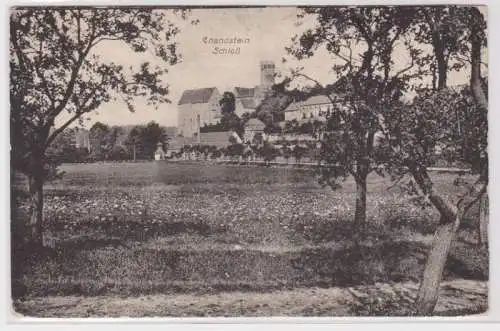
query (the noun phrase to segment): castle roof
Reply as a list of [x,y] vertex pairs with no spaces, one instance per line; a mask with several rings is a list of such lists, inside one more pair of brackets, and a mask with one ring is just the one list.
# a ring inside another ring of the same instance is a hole
[[254,99],[242,99],[240,100],[243,107],[243,108],[248,109],[255,109],[257,105]]
[[184,146],[186,145],[190,145],[196,143],[196,138],[192,137],[174,137],[168,141],[168,150],[178,150]]
[[200,133],[200,144],[203,145],[216,146],[217,148],[221,148],[226,147],[231,144],[229,139],[230,135],[230,133],[226,131],[222,131],[224,132],[216,132]]
[[[329,97],[325,95],[316,95],[310,97],[304,101],[300,101],[292,102],[285,110],[285,112],[294,111],[299,109],[299,107],[315,105],[330,104],[331,104],[331,101]],[[337,95],[333,95],[331,96],[335,101],[336,96]]]
[[209,88],[204,88],[188,90],[185,90],[182,95],[180,99],[178,104],[180,105],[184,104],[188,104],[207,103],[210,99],[213,94],[217,89],[216,87],[211,87]]
[[256,88],[255,88],[236,87],[234,89],[236,98],[252,98],[255,96],[255,92]]
[[255,130],[262,130],[265,128],[265,124],[260,120],[256,118],[251,118],[244,125],[246,129]]

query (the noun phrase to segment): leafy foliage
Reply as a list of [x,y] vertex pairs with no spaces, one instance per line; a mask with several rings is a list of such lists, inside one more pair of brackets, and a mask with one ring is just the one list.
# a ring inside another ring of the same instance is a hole
[[221,107],[221,111],[222,115],[220,123],[220,128],[224,131],[229,131],[231,130],[236,132],[241,137],[244,131],[244,123],[235,113],[236,104],[235,103],[235,95],[231,92],[224,92],[222,97],[219,103]]
[[[478,173],[487,163],[487,134],[488,130],[487,115],[474,101],[469,88],[464,87],[461,91],[448,88],[437,91],[425,90],[421,91],[411,104],[402,105],[394,108],[385,114],[387,126],[387,137],[380,140],[384,145],[383,149],[387,154],[384,159],[392,161],[393,166],[403,167],[409,164],[415,164],[425,168],[433,166],[439,154],[443,155],[449,162],[469,168]],[[392,167],[387,162],[386,167]]]
[[[407,31],[412,21],[413,10],[409,7],[332,7],[304,8],[302,17],[306,15],[315,19],[315,27],[292,39],[293,44],[287,51],[299,60],[312,57],[320,47],[324,47],[339,60],[332,68],[336,75],[341,78],[338,83],[324,86],[314,79],[302,73],[299,69],[292,73],[294,77],[302,77],[315,82],[315,89],[329,98],[333,108],[328,116],[326,125],[320,127],[320,131],[317,135],[321,141],[320,162],[329,166],[319,168],[321,173],[320,181],[329,185],[333,188],[338,188],[339,184],[337,179],[342,180],[348,175],[352,175],[358,184],[358,194],[355,222],[359,224],[364,223],[366,216],[366,178],[377,166],[375,136],[379,130],[378,116],[383,109],[390,109],[402,96],[408,85],[409,78],[407,71],[414,65],[395,73],[391,70],[393,63],[392,58],[396,43]],[[409,52],[414,55],[419,53],[408,43]],[[314,132],[315,128],[305,127],[305,131]]]
[[157,123],[153,121],[145,125],[137,125],[131,130],[124,144],[127,146],[128,154],[129,158],[134,158],[133,154],[135,149],[135,159],[152,159],[155,151],[159,143],[165,151],[168,141],[168,139],[165,128],[161,126]]
[[257,151],[257,155],[261,156],[264,160],[265,161],[273,161],[276,157],[280,155],[280,150],[277,148],[271,143],[267,141],[264,141],[263,143]]
[[[120,43],[128,45],[135,53],[151,52],[167,65],[174,65],[179,59],[176,48],[175,35],[180,31],[167,18],[165,12],[150,8],[115,8],[111,9],[89,8],[17,8],[10,13],[10,79],[12,158],[14,167],[29,174],[35,165],[30,165],[36,158],[38,163],[43,163],[43,153],[56,137],[72,123],[105,103],[115,100],[123,100],[133,111],[135,98],[140,97],[155,105],[167,102],[168,86],[164,84],[162,76],[166,72],[165,67],[154,67],[149,63],[143,63],[137,68],[125,68],[109,59],[101,58],[94,50],[102,43]],[[69,114],[63,125],[56,129],[52,129],[57,118],[65,113]],[[28,160],[33,154],[34,160]]]
[[275,123],[280,122],[284,120],[284,109],[292,102],[292,98],[290,94],[286,92],[284,88],[284,84],[276,84],[256,108],[254,116],[263,122],[267,126],[271,126]]

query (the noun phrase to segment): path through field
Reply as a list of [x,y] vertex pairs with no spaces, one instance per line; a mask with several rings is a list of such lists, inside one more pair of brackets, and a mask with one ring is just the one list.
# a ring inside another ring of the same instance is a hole
[[[77,297],[73,296],[37,298],[17,302],[18,313],[29,312],[30,316],[49,317],[204,317],[263,317],[284,316],[293,317],[324,316],[350,316],[354,310],[360,311],[360,307],[365,308],[364,313],[370,316],[370,309],[397,308],[391,315],[405,315],[415,297],[417,285],[413,283],[381,284],[342,288],[305,288],[265,293],[239,292],[224,292],[217,294],[195,295],[186,294],[166,295],[151,295],[135,297],[102,296],[96,297]],[[484,311],[487,305],[487,282],[456,280],[444,282],[441,287],[441,296],[436,309],[436,315],[448,315],[465,314],[471,311],[476,313]]]

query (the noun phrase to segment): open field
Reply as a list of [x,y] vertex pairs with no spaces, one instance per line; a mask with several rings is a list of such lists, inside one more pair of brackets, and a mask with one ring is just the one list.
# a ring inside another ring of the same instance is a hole
[[[432,208],[423,209],[412,204],[406,196],[386,179],[373,175],[368,179],[367,227],[353,236],[351,225],[355,195],[354,183],[350,178],[336,192],[318,185],[311,170],[188,163],[150,163],[64,165],[60,169],[66,172],[62,179],[47,184],[45,206],[46,251],[29,260],[24,260],[22,249],[16,247],[19,222],[26,216],[25,198],[18,192],[13,228],[13,294],[17,311],[26,315],[47,316],[61,315],[88,316],[105,314],[105,302],[127,298],[132,305],[151,300],[162,306],[160,310],[129,307],[130,315],[192,316],[345,315],[377,314],[377,309],[365,310],[373,304],[338,303],[330,297],[342,289],[378,289],[380,284],[396,287],[403,283],[413,296],[438,217]],[[445,280],[467,285],[470,293],[471,282],[483,290],[488,278],[488,252],[477,245],[474,223],[478,210],[474,209],[455,243],[445,271]],[[296,293],[300,298],[288,299],[297,304],[296,310],[272,303],[266,294],[279,293]],[[435,174],[438,190],[451,193],[456,191],[453,174]],[[244,296],[260,309],[229,309],[231,300]],[[471,313],[487,307],[486,290],[471,294],[480,309],[470,308]],[[440,306],[442,313],[466,308],[461,304]],[[215,302],[221,297],[216,313],[202,305]],[[299,301],[310,299],[312,291],[320,293],[317,303]],[[69,302],[54,312],[50,301]],[[401,314],[404,303],[391,308],[394,314]],[[178,300],[190,309],[173,308]]]

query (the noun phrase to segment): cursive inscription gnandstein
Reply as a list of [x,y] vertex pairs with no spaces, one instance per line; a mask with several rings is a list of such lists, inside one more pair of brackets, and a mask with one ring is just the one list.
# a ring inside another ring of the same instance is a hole
[[236,37],[225,37],[217,38],[205,36],[201,39],[204,44],[212,46],[212,54],[217,55],[239,55],[241,51],[241,46],[245,45],[250,43],[250,38],[244,37],[246,38]]

